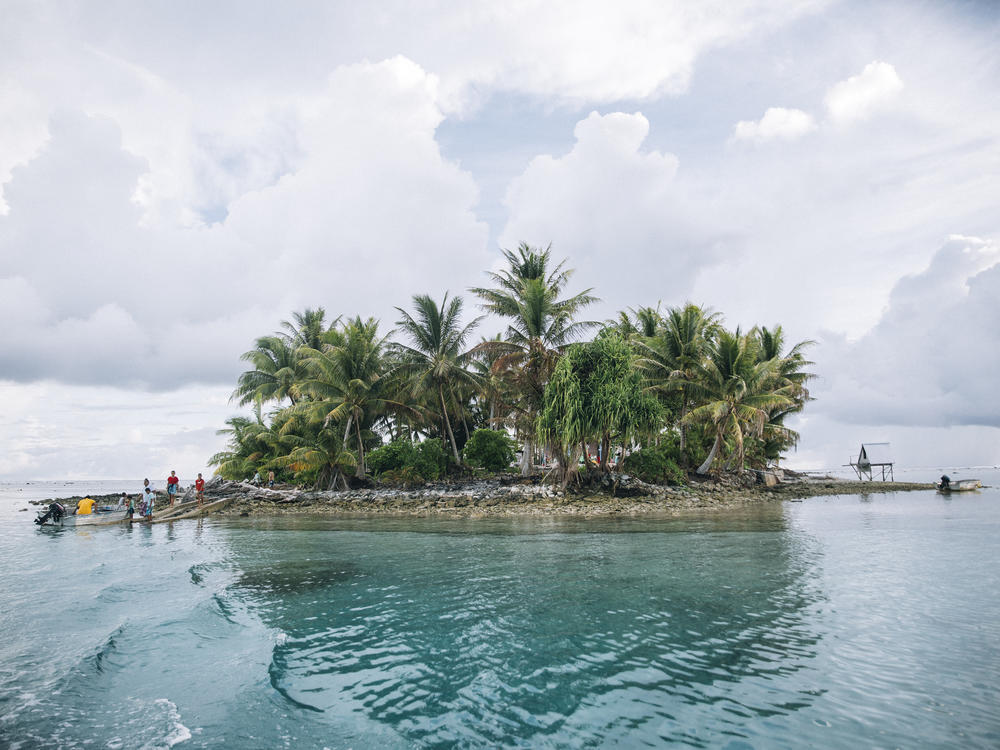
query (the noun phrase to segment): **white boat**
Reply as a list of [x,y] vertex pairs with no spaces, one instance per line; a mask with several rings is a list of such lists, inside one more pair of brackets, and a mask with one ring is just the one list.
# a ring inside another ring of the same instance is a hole
[[34,522],[40,526],[68,526],[72,527],[85,526],[114,525],[127,519],[127,509],[121,506],[103,506],[95,507],[93,513],[83,514],[67,513],[65,507],[58,503],[52,503],[43,511],[38,511]]
[[951,480],[946,483],[942,481],[935,483],[936,488],[942,492],[948,492],[969,491],[979,489],[982,485],[981,480],[977,479],[961,479],[959,480]]

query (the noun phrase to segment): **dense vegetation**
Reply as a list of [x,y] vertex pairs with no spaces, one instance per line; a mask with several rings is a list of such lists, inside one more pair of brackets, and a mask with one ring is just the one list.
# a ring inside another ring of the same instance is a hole
[[783,423],[808,402],[807,340],[787,348],[781,327],[726,330],[720,314],[690,303],[662,311],[648,307],[625,311],[605,324],[580,319],[595,299],[589,289],[569,296],[565,291],[573,272],[563,262],[553,265],[550,252],[522,244],[516,251],[504,251],[507,268],[489,275],[491,286],[471,289],[483,311],[507,325],[502,335],[475,343],[472,336],[486,315],[466,320],[462,297],[414,295],[410,309],[399,308],[395,330],[382,332],[379,321],[357,317],[328,319],[323,308],[295,313],[275,334],[259,338],[243,358],[251,367],[240,376],[232,400],[252,408],[252,417],[236,416],[227,421],[228,448],[211,459],[221,477],[244,478],[272,469],[282,479],[327,489],[370,479],[410,486],[479,468],[492,472],[509,468],[519,445],[521,475],[530,475],[542,463],[553,480],[565,485],[581,477],[624,469],[652,482],[683,482],[684,472],[737,471],[774,465],[799,437]]

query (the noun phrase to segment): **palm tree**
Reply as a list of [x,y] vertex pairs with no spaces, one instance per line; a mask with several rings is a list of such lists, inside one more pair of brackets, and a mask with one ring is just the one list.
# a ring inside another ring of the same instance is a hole
[[238,402],[242,406],[255,401],[281,401],[287,397],[294,406],[297,399],[296,383],[297,365],[296,351],[283,336],[276,335],[258,338],[255,343],[255,348],[243,354],[240,359],[251,363],[253,369],[246,371],[239,376],[237,386],[230,399]]
[[357,448],[356,472],[359,478],[365,475],[365,433],[376,417],[386,413],[389,408],[401,406],[385,396],[383,379],[385,374],[384,355],[387,337],[378,337],[378,321],[373,318],[363,321],[359,316],[345,323],[342,328],[329,331],[322,335],[321,350],[304,346],[299,350],[306,377],[299,388],[313,399],[301,406],[314,422],[322,422],[324,430],[332,424],[344,424],[343,441],[345,445],[353,427]]
[[709,308],[703,308],[690,302],[681,307],[670,308],[654,336],[642,338],[637,344],[640,357],[639,366],[645,371],[650,389],[662,396],[674,393],[679,394],[680,404],[679,424],[680,434],[680,448],[683,456],[686,445],[687,412],[691,404],[691,389],[697,373],[709,350],[711,343],[720,330],[720,315]]
[[479,396],[485,404],[487,415],[487,423],[490,429],[497,430],[508,410],[506,402],[506,383],[494,367],[499,356],[495,348],[490,349],[490,345],[502,342],[501,335],[497,334],[493,339],[483,338],[474,350],[475,356],[472,362],[472,368],[477,376],[479,384]]
[[334,328],[339,320],[339,316],[329,327],[325,327],[325,312],[323,308],[312,309],[308,308],[302,312],[293,312],[291,321],[282,321],[280,330],[273,335],[257,338],[254,349],[242,354],[241,359],[250,362],[254,368],[239,375],[237,387],[230,398],[243,406],[254,400],[271,401],[281,401],[287,397],[293,406],[302,396],[297,386],[302,375],[299,351],[302,347],[317,349],[321,345],[323,335]]
[[280,435],[263,418],[261,411],[261,402],[256,401],[253,408],[253,417],[235,416],[225,421],[228,427],[217,431],[217,434],[230,436],[227,449],[212,456],[209,460],[209,465],[217,466],[216,473],[227,479],[244,480],[265,466],[279,451]]
[[775,387],[777,365],[773,360],[759,361],[756,340],[753,335],[743,335],[738,330],[734,333],[721,330],[711,345],[704,361],[695,367],[696,378],[688,387],[700,404],[686,415],[687,421],[704,421],[711,425],[715,433],[713,445],[706,459],[696,471],[700,474],[706,474],[726,440],[730,440],[734,447],[727,464],[743,468],[745,449],[743,439],[747,436],[760,437],[771,413],[792,403],[792,399]]
[[551,246],[540,251],[522,242],[516,253],[503,250],[509,269],[488,275],[495,284],[495,288],[471,288],[482,300],[481,308],[509,320],[503,341],[483,342],[477,349],[495,356],[494,370],[503,376],[517,394],[515,428],[523,440],[521,472],[524,476],[531,472],[535,432],[535,421],[541,407],[545,386],[561,353],[587,330],[597,324],[593,322],[574,322],[574,317],[580,310],[596,301],[589,289],[565,299],[558,298],[573,273],[573,269],[564,269],[565,259],[549,271]]
[[340,320],[339,316],[327,326],[325,322],[325,309],[321,307],[315,309],[307,308],[301,313],[292,312],[293,321],[282,321],[281,326],[284,330],[278,334],[284,338],[296,350],[302,347],[318,349],[322,342],[323,335],[329,331],[334,330]]
[[606,321],[605,330],[610,329],[615,331],[627,341],[631,342],[638,337],[650,338],[656,335],[663,321],[659,308],[645,307],[620,311],[617,319]]
[[315,432],[303,431],[299,434],[290,434],[288,440],[289,452],[272,460],[271,466],[289,468],[298,475],[315,476],[315,487],[319,489],[334,489],[339,481],[344,489],[348,489],[346,475],[357,467],[357,459],[347,448],[338,430],[327,427],[322,427]]
[[781,452],[798,443],[799,434],[784,425],[784,419],[791,414],[802,411],[808,401],[812,400],[805,384],[815,376],[802,369],[814,363],[805,358],[804,350],[816,342],[806,339],[796,344],[788,351],[784,352],[785,342],[784,331],[779,324],[772,329],[757,327],[752,332],[756,335],[759,361],[771,361],[775,363],[775,389],[790,398],[791,403],[785,407],[776,409],[770,413],[765,427],[763,452],[765,461],[778,461],[781,457]]
[[414,295],[415,316],[401,308],[396,308],[402,317],[396,324],[412,345],[394,344],[399,358],[399,371],[410,383],[414,398],[419,399],[430,396],[436,401],[435,410],[439,409],[442,432],[449,440],[456,464],[462,464],[449,415],[449,404],[456,407],[455,388],[476,384],[476,377],[468,368],[474,354],[466,349],[466,341],[483,318],[478,317],[463,327],[460,321],[463,304],[461,297],[455,297],[449,302],[447,292],[438,306],[428,295]]

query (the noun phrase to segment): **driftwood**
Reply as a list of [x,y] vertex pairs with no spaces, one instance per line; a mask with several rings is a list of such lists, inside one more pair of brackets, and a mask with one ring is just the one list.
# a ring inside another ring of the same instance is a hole
[[168,513],[158,516],[155,513],[150,523],[161,523],[198,517],[206,515],[216,510],[220,510],[233,501],[232,496],[204,504],[200,507],[196,505],[189,508],[178,509],[176,506]]

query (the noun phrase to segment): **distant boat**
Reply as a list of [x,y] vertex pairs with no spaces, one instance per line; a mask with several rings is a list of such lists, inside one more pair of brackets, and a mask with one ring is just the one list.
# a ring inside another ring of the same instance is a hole
[[940,492],[946,492],[969,491],[978,489],[983,485],[979,479],[962,479],[958,480],[951,480],[946,484],[940,481],[934,484]]

